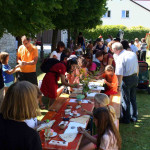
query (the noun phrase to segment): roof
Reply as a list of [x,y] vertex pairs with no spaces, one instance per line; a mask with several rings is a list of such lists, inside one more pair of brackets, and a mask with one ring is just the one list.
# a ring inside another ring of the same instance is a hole
[[149,11],[150,11],[150,0],[131,0],[131,1],[145,9]]

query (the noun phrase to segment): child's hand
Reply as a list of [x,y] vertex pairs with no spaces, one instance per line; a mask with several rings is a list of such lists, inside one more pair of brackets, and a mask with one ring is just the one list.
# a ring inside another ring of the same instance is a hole
[[86,131],[81,127],[78,127],[78,132],[82,134],[85,134]]
[[87,110],[86,109],[82,109],[83,112],[87,113]]

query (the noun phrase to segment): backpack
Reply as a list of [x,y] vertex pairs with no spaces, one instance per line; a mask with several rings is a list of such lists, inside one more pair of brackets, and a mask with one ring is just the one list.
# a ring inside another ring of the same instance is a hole
[[40,67],[42,72],[47,73],[51,71],[49,71],[51,67],[58,63],[60,63],[60,61],[54,58],[45,58]]

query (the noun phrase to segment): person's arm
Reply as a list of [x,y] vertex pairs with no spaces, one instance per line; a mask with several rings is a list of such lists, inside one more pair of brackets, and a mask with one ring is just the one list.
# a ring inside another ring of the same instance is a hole
[[122,80],[123,76],[121,75],[117,75],[118,81],[118,91],[120,91],[121,87]]
[[109,58],[108,61],[108,65],[112,65],[113,59],[114,58]]
[[88,111],[85,109],[82,110],[87,114],[91,116],[93,116],[93,113],[89,111]]
[[97,144],[97,139],[96,138],[92,136],[81,127],[78,127],[78,132],[82,134],[92,142],[92,143]]
[[38,57],[35,57],[34,60],[33,60],[29,62],[25,62],[25,65],[36,65],[38,60]]
[[53,55],[53,58],[57,59],[57,56],[55,55]]
[[112,87],[112,84],[108,82],[104,79],[104,82],[107,86]]
[[5,71],[6,73],[10,75],[11,74],[15,73],[17,68],[21,66],[19,65],[16,66],[16,67],[10,70]]
[[66,80],[65,75],[62,74],[60,75],[62,84],[66,86],[75,87],[79,85],[76,84],[70,84],[66,82]]

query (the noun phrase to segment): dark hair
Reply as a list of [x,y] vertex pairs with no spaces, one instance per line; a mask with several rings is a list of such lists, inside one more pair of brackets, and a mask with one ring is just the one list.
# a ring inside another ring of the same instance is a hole
[[6,62],[6,60],[9,55],[7,52],[1,52],[0,55],[0,60],[2,64],[5,64]]
[[86,53],[83,57],[86,59],[90,59],[91,60],[87,63],[87,67],[89,70],[92,65],[93,59],[93,55],[90,53]]
[[71,70],[71,65],[72,65],[76,64],[77,66],[77,62],[76,58],[73,58],[69,60],[68,59],[66,67],[67,69],[68,74]]
[[96,58],[103,56],[103,52],[100,50],[98,50],[95,55]]
[[116,42],[120,42],[121,40],[121,39],[117,37],[117,38],[112,39]]
[[113,37],[110,35],[107,36],[112,40],[113,40]]
[[97,108],[94,112],[93,115],[94,117],[97,121],[97,131],[98,135],[97,142],[97,150],[99,150],[99,148],[101,144],[101,140],[104,134],[109,130],[113,133],[117,141],[118,149],[120,150],[121,148],[121,138],[119,133],[115,126],[115,125],[111,116],[108,109],[103,107],[99,107],[101,108]]
[[122,41],[121,42],[121,43],[123,47],[123,48],[127,50],[129,48],[130,48],[128,40],[124,40]]
[[66,49],[62,52],[60,61],[64,61],[65,58],[69,58],[70,54],[70,50],[68,49]]
[[134,44],[134,41],[132,39],[131,44]]
[[143,38],[140,40],[144,43],[147,41],[145,40],[147,39]]
[[79,32],[79,35],[82,35],[82,32]]
[[57,52],[61,51],[60,50],[60,48],[63,48],[61,47],[65,48],[65,44],[61,41],[59,41],[57,45]]
[[103,40],[101,38],[97,38],[96,42],[101,42]]

